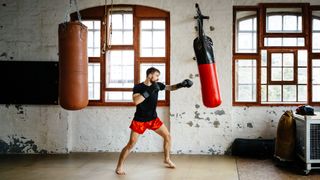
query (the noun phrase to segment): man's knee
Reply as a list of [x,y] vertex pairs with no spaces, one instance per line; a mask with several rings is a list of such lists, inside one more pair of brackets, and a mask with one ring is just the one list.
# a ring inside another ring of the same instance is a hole
[[133,138],[131,138],[126,147],[127,147],[127,149],[131,150],[131,148],[132,150],[137,141],[137,139]]
[[167,134],[163,136],[164,140],[167,141],[171,141],[171,135],[169,134]]

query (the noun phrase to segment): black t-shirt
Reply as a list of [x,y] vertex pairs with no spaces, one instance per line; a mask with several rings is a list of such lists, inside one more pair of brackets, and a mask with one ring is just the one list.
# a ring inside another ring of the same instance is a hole
[[[134,116],[134,120],[144,122],[146,122],[154,119],[157,118],[157,114],[156,109],[158,97],[158,92],[156,92],[152,94],[142,102],[136,106],[136,111]],[[149,86],[145,85],[142,81],[142,83],[136,84],[133,89],[133,94],[139,93],[141,94],[146,91]],[[165,85],[163,83],[157,82],[160,88],[160,90],[164,90],[165,89]]]

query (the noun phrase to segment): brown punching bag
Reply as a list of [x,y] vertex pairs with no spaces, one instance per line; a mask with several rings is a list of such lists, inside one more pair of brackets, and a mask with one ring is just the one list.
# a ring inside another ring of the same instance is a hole
[[295,132],[296,125],[294,120],[292,111],[286,111],[281,117],[278,123],[277,131],[277,135],[275,145],[275,156],[278,160],[283,161],[293,161],[295,156]]
[[88,70],[87,47],[87,27],[79,22],[67,22],[59,24],[59,102],[61,106],[65,109],[70,110],[78,110],[83,108],[88,105]]

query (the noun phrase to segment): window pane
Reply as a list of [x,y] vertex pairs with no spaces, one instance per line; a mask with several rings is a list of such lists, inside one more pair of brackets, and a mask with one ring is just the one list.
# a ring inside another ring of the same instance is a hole
[[239,102],[243,101],[241,102],[249,102],[256,101],[256,96],[255,98],[256,91],[255,87],[257,86],[253,85],[238,85],[238,92],[237,101]]
[[236,61],[236,84],[237,88],[236,95],[236,101],[249,102],[255,102],[256,100],[256,60],[242,60],[242,59]]
[[281,67],[282,65],[282,54],[280,53],[272,53],[271,56],[271,62],[272,66],[274,66]]
[[237,23],[236,26],[236,52],[241,53],[256,53],[257,51],[257,32],[256,34],[257,29],[256,16],[256,11],[238,11],[236,14]]
[[296,101],[296,85],[284,85],[283,88],[283,101]]
[[139,23],[141,24],[140,41],[140,56],[143,57],[165,57],[165,44],[166,40],[165,31],[165,21],[163,20],[153,20],[155,21],[149,20],[143,20]]
[[164,30],[165,28],[165,21],[161,21],[157,20],[159,21],[153,21],[153,29],[160,29]]
[[101,99],[100,98],[100,83],[94,83],[94,92],[93,90],[94,94],[94,95],[92,99],[97,100]]
[[267,68],[262,68],[261,71],[261,84],[266,84],[267,82]]
[[315,102],[320,102],[320,59],[313,59],[312,62],[312,85],[313,83],[312,88],[312,101]]
[[261,50],[261,66],[267,66],[267,51],[265,50]]
[[281,85],[269,85],[268,88],[268,100],[271,101],[281,101],[282,92],[281,87]]
[[99,100],[100,98],[100,64],[98,63],[89,63],[88,66],[88,90],[89,100]]
[[[165,84],[166,84],[165,77],[166,77],[165,64],[163,63],[141,63],[140,66],[140,82],[144,81],[146,78],[146,72],[148,68],[153,67],[157,68],[160,72],[159,81],[157,82],[161,82]],[[158,95],[158,99],[161,100],[165,100],[165,91],[159,91]]]
[[242,31],[252,31],[253,29],[253,20],[251,17],[250,19],[246,19],[246,20],[239,21],[239,30]]
[[[315,17],[312,21],[312,30],[316,31],[320,31],[320,19],[315,19]],[[316,18],[320,18],[318,17],[320,16],[316,17]],[[315,13],[314,11],[313,13]]]
[[307,84],[307,68],[298,68],[298,84]]
[[142,56],[140,57],[152,57],[152,50],[154,49],[150,48],[142,48],[141,51],[140,55]]
[[265,85],[261,85],[261,101],[266,102],[267,100],[267,86]]
[[119,91],[109,91],[105,93],[105,101],[110,102],[132,102],[132,92],[130,91],[123,92]]
[[112,21],[112,29],[116,29],[120,30],[118,29],[123,29],[123,23],[122,14],[113,14],[111,15]]
[[239,51],[242,51],[243,53],[243,50],[251,50],[253,47],[253,40],[252,33],[239,33],[238,36],[238,47]]
[[152,29],[152,21],[141,21],[140,24],[142,30],[147,29]]
[[271,16],[267,16],[267,32],[274,31],[282,31],[282,16],[280,15],[273,15]]
[[298,101],[307,101],[307,85],[299,85],[298,88]]
[[88,99],[90,100],[94,100],[94,94],[93,85],[95,84],[91,83],[88,83]]
[[283,66],[292,67],[294,66],[294,55],[291,53],[283,53]]
[[111,37],[111,45],[129,45],[133,44],[133,21],[132,12],[128,11],[124,11],[122,12],[113,12],[110,19],[109,18],[109,23],[112,23],[112,30],[110,35]]
[[123,34],[123,44],[132,44],[133,40],[133,35],[132,31],[124,31]]
[[271,80],[274,81],[281,81],[282,79],[282,68],[271,68]]
[[283,80],[286,81],[293,81],[294,77],[293,68],[283,68]]
[[100,29],[100,21],[91,21],[85,20],[81,22],[88,27],[87,42],[87,48],[88,57],[100,57],[100,40],[101,36]]
[[300,16],[298,16],[298,31],[301,32],[302,32],[302,17]]
[[291,15],[285,15],[283,18],[283,30],[286,31],[293,31],[297,30],[297,16]]
[[154,48],[153,51],[153,56],[157,57],[161,57],[165,56],[165,49],[163,48]]
[[304,38],[264,38],[264,45],[267,46],[273,46],[277,47],[286,46],[292,47],[290,46],[300,46],[298,47],[304,46]]
[[313,32],[312,35],[312,46],[313,52],[320,52],[320,32]]
[[141,47],[147,47],[151,48],[152,46],[152,32],[146,31],[142,33],[141,34],[141,39],[140,44],[141,42]]
[[313,102],[320,102],[320,85],[313,85],[312,92],[312,96]]
[[283,46],[297,46],[297,38],[283,38]]
[[308,55],[308,51],[306,50],[298,50],[298,66],[307,66]]
[[265,46],[282,46],[282,38],[265,38],[264,40]]
[[157,47],[164,48],[165,46],[165,31],[156,31],[154,32],[153,33],[153,47]]
[[318,68],[313,68],[312,73],[313,74],[312,77],[312,83],[315,84],[320,84],[320,68],[316,67]]
[[111,40],[111,44],[114,45],[118,44],[122,44],[123,40],[123,33],[122,31],[118,31],[114,30],[112,31]]
[[313,59],[312,66],[315,67],[320,67],[320,59]]
[[133,18],[132,14],[124,14],[124,29],[133,29]]
[[134,65],[133,67],[134,61],[134,54],[133,50],[112,50],[107,53],[107,57],[106,82],[107,87],[114,87],[129,88],[133,87],[134,73]]

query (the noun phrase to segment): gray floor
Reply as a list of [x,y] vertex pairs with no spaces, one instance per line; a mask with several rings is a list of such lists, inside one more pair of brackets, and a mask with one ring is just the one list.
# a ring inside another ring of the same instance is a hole
[[56,180],[79,180],[83,179],[98,180],[128,179],[151,180],[160,180],[197,179],[202,179],[235,180],[239,179],[243,180],[276,179],[320,179],[320,171],[312,171],[309,176],[304,176],[298,175],[294,169],[282,169],[275,166],[271,160],[258,160],[232,157],[228,156],[188,155],[173,155],[172,159],[177,165],[177,169],[172,169],[166,168],[162,162],[163,153],[131,153],[126,163],[125,168],[127,175],[123,176],[116,175],[114,171],[119,153],[72,153],[68,155],[0,155],[0,180],[17,180],[21,179],[26,180]]

